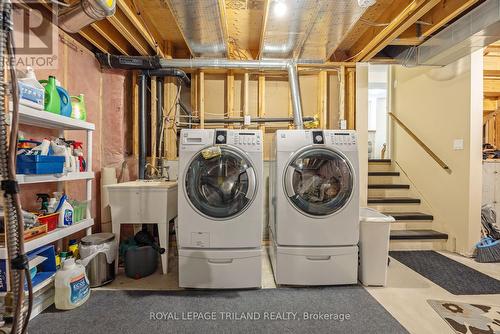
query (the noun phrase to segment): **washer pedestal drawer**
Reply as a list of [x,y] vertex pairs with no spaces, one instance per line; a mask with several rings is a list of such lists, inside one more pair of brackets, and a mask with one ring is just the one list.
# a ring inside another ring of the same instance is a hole
[[181,249],[179,251],[179,286],[187,288],[205,288],[222,289],[245,288],[256,288],[261,287],[261,267],[262,249],[238,249],[218,250],[196,249]]
[[322,247],[282,247],[274,244],[270,252],[276,283],[283,285],[334,285],[357,284],[358,280],[358,246]]

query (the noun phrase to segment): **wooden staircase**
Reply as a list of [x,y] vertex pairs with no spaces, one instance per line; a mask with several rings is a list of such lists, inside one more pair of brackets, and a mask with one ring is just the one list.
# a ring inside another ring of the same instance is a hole
[[391,160],[385,159],[377,159],[375,160],[369,160],[368,187],[368,206],[374,208],[383,213],[394,217],[395,221],[391,227],[391,234],[390,236],[392,249],[436,249],[443,248],[448,238],[447,234],[433,230],[434,218],[429,209],[418,195],[418,192],[413,189],[393,166]]

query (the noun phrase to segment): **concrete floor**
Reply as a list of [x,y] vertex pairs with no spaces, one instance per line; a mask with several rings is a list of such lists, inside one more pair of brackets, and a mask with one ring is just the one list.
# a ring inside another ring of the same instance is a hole
[[[453,334],[454,332],[427,303],[427,299],[433,299],[490,305],[500,305],[500,295],[485,295],[457,296],[452,294],[392,258],[388,274],[388,283],[386,287],[367,287],[367,291],[411,333],[432,333]],[[175,252],[171,249],[169,260],[169,270],[167,275],[161,275],[161,268],[154,274],[148,277],[137,280],[126,277],[122,272],[116,277],[115,281],[100,289],[121,290],[178,290],[177,263]],[[477,270],[500,280],[500,264],[480,264],[471,259],[456,254],[445,252],[440,253]],[[269,259],[266,249],[263,255],[262,268],[262,285],[263,289],[276,288]]]

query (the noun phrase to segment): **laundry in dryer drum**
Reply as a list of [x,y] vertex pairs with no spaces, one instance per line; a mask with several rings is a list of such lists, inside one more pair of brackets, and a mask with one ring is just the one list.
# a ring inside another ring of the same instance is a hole
[[219,146],[213,146],[203,150],[201,153],[204,159],[209,160],[207,159],[211,159],[215,157],[221,156],[221,150]]

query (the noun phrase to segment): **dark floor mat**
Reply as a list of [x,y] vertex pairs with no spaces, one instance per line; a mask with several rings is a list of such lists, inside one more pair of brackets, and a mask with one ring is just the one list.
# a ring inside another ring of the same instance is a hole
[[432,251],[391,251],[390,256],[402,263],[433,282],[449,292],[456,295],[500,294],[500,281],[462,264],[436,252]]
[[[92,291],[90,299],[79,308],[63,312],[50,308],[30,322],[29,332],[46,334],[70,333],[74,334],[85,333],[149,333],[342,333],[408,333],[364,288],[357,286],[342,286],[323,288],[291,288],[233,291],[179,291],[175,292],[141,291]],[[315,319],[308,319],[303,314],[307,314]]]

